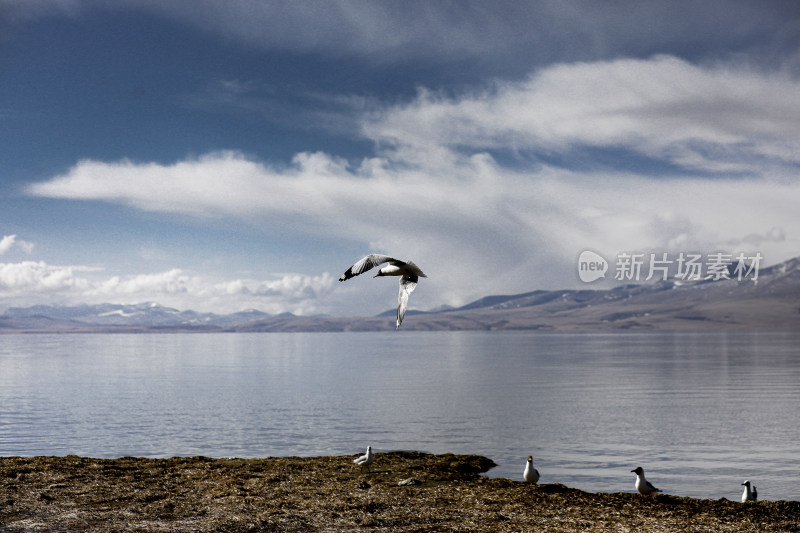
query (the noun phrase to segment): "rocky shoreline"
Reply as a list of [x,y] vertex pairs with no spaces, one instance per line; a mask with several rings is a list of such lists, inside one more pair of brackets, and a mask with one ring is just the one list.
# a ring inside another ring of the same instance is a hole
[[434,455],[415,452],[378,453],[370,472],[361,473],[350,456],[243,459],[212,459],[205,457],[158,459],[135,458],[101,459],[78,457],[0,457],[0,532],[89,531],[196,532],[298,531],[495,531],[500,532],[527,531],[575,532],[579,531],[800,532],[800,502],[792,501],[738,503],[727,500],[704,500],[665,495],[646,497],[631,493],[589,493],[556,484],[532,485],[520,481],[480,476],[495,464],[485,457],[446,454]]

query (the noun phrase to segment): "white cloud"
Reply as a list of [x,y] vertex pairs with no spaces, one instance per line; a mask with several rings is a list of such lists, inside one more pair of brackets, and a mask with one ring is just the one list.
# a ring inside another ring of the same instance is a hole
[[123,277],[116,276],[98,282],[83,295],[98,301],[130,301],[132,295],[136,295],[140,300],[152,300],[182,308],[219,312],[231,312],[251,308],[257,308],[273,314],[288,311],[298,314],[312,314],[327,310],[327,304],[321,298],[333,289],[333,277],[328,273],[318,276],[309,276],[297,274],[283,274],[272,280],[258,280],[236,279],[217,282],[198,276],[192,276],[177,268],[164,272]]
[[85,290],[88,286],[86,280],[75,276],[75,268],[68,266],[50,266],[43,262],[26,261],[18,263],[0,263],[0,291],[7,297],[13,297],[23,292],[59,292],[67,290]]
[[344,196],[334,189],[343,180],[354,186],[358,177],[350,173],[346,162],[320,153],[299,153],[288,168],[274,169],[246,158],[240,153],[226,151],[207,154],[201,157],[168,165],[149,163],[139,164],[128,161],[109,163],[87,160],[81,161],[66,174],[46,182],[32,185],[28,192],[38,196],[69,199],[93,199],[125,204],[149,211],[170,212],[201,216],[244,216],[271,213],[308,215],[308,206],[323,207],[329,204],[328,198]]
[[648,60],[622,59],[608,62],[582,63],[552,66],[534,74],[523,82],[499,83],[489,91],[457,98],[447,98],[423,91],[415,102],[379,113],[363,125],[367,137],[394,148],[403,159],[414,159],[414,153],[434,149],[534,151],[540,153],[564,153],[575,147],[619,148],[697,171],[756,172],[765,165],[800,164],[800,82],[785,76],[724,67],[703,68],[672,57],[661,56]]
[[27,255],[33,252],[34,244],[23,240],[17,239],[17,235],[5,235],[0,240],[0,255],[1,255],[7,252],[14,246],[21,248]]
[[188,274],[179,269],[147,274],[103,277],[100,269],[83,266],[56,266],[40,262],[27,261],[19,263],[0,263],[0,299],[7,305],[28,305],[32,295],[37,303],[63,304],[96,303],[127,303],[154,301],[181,309],[193,309],[198,311],[231,312],[254,308],[274,313],[289,311],[299,314],[313,314],[326,311],[328,306],[323,297],[334,288],[334,278],[328,273],[317,276],[290,274],[281,275],[272,280],[257,280],[237,279],[220,282]]
[[6,253],[13,245],[16,239],[16,235],[7,235],[0,239],[0,254]]
[[[658,180],[636,175],[607,172],[584,173],[549,167],[526,172],[501,168],[486,154],[454,159],[447,176],[419,170],[393,170],[372,160],[352,169],[325,154],[298,155],[295,167],[280,175],[240,156],[221,154],[212,162],[212,155],[202,159],[218,170],[228,163],[234,168],[219,175],[234,175],[237,165],[249,166],[253,173],[237,183],[243,192],[240,205],[223,198],[224,181],[210,182],[201,202],[188,205],[176,186],[175,202],[170,202],[170,185],[149,203],[149,186],[160,180],[137,181],[134,204],[143,208],[215,213],[231,217],[242,215],[300,221],[306,231],[368,243],[378,251],[401,252],[420,263],[432,279],[437,278],[435,291],[415,293],[421,305],[436,305],[436,298],[458,303],[494,291],[523,290],[539,286],[564,286],[573,281],[569,268],[577,250],[589,246],[609,254],[623,250],[662,249],[712,249],[745,237],[775,227],[787,228],[784,240],[764,242],[775,261],[792,256],[797,245],[797,207],[800,203],[800,184],[777,180],[735,180],[676,177]],[[147,293],[160,302],[167,296],[236,294],[251,299],[281,295],[286,309],[310,311],[313,297],[302,292],[316,287],[307,277],[288,276],[277,282],[246,283],[240,280],[221,284],[215,292],[206,288],[204,283],[176,269],[159,274],[106,280],[97,295],[117,296]],[[105,180],[81,189],[85,197],[104,194]],[[115,175],[113,164],[103,164],[105,179]],[[175,169],[164,167],[165,180]],[[158,173],[149,164],[144,173]],[[221,199],[214,204],[213,188]],[[57,186],[68,186],[69,176]],[[133,172],[127,163],[123,173]]]
[[[363,133],[379,147],[376,157],[353,163],[324,153],[299,153],[289,165],[268,165],[235,152],[217,152],[169,165],[150,163],[82,161],[63,175],[30,187],[30,194],[55,198],[105,200],[151,211],[274,222],[282,230],[348,239],[370,245],[366,251],[394,252],[418,262],[430,277],[429,289],[414,294],[418,308],[465,301],[486,294],[575,285],[574,264],[577,252],[587,246],[607,254],[628,250],[715,249],[732,245],[759,246],[763,255],[773,263],[796,255],[800,183],[796,178],[800,157],[800,83],[787,77],[727,67],[700,67],[667,56],[647,60],[626,60],[553,66],[517,83],[497,83],[492,90],[448,98],[424,92],[413,102],[372,112],[362,117]],[[333,290],[329,278],[285,277],[277,282],[226,281],[211,290],[207,284],[177,270],[151,276],[107,280],[101,291],[118,295],[148,291],[177,298],[181,294],[204,294],[221,299],[233,293],[247,299],[272,298],[287,310],[331,310],[332,303],[321,306],[315,297]],[[569,157],[587,147],[620,151],[616,160],[596,168],[570,164]],[[624,170],[629,155],[651,161],[659,172]],[[364,283],[339,287],[335,298],[345,303]],[[782,238],[754,240],[753,235],[767,234],[782,227]],[[560,165],[544,163],[548,158],[566,161]]]
[[169,295],[188,293],[194,289],[196,292],[199,280],[186,275],[177,268],[166,272],[151,274],[142,274],[123,278],[115,276],[101,282],[96,289],[97,293],[105,295],[118,294],[128,295],[132,294],[153,293]]
[[35,245],[33,243],[26,241],[20,240],[15,243],[22,249],[24,253],[29,254],[29,255],[33,253],[33,250]]

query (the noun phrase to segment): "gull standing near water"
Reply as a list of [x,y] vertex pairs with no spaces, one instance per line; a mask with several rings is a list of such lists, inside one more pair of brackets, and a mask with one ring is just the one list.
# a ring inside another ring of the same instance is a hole
[[754,484],[751,488],[751,484],[749,480],[745,480],[742,484],[745,488],[742,495],[742,502],[753,501],[757,501],[757,490]]
[[369,254],[350,267],[338,280],[341,282],[363,273],[377,266],[388,262],[388,265],[380,269],[374,277],[385,276],[400,276],[396,328],[400,327],[406,311],[409,295],[416,287],[419,277],[427,277],[413,262],[409,261],[404,262],[385,255],[377,254]]
[[371,446],[368,446],[365,454],[355,459],[353,462],[361,467],[362,473],[365,466],[368,472],[370,471],[370,466],[374,461],[374,455]]
[[637,473],[637,479],[635,483],[635,488],[640,494],[647,495],[654,493],[661,492],[661,490],[652,485],[645,477],[643,467],[638,467],[630,472]]
[[526,466],[524,470],[523,475],[525,481],[535,484],[539,481],[540,475],[537,469],[533,465],[532,460],[532,456],[528,456]]

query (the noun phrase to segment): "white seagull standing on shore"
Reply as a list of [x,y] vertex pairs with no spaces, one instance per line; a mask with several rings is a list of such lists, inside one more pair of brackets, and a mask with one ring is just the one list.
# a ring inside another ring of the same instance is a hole
[[409,261],[404,262],[385,255],[377,254],[371,254],[366,256],[353,265],[339,278],[340,282],[361,274],[377,266],[388,262],[388,265],[380,269],[374,277],[385,276],[400,276],[396,328],[400,327],[406,311],[409,295],[416,287],[419,277],[427,277],[413,262]]
[[749,480],[745,480],[741,485],[745,487],[744,491],[742,495],[742,502],[753,501],[757,501],[758,496],[756,487],[753,484],[752,488]]
[[537,469],[533,465],[532,460],[532,456],[528,456],[526,466],[524,470],[523,475],[525,481],[535,484],[539,481],[540,475]]
[[371,446],[368,446],[365,454],[353,460],[353,462],[361,467],[361,471],[363,472],[363,468],[366,467],[368,472],[370,471],[370,466],[374,461],[374,455]]
[[638,467],[630,472],[637,473],[637,479],[635,483],[635,487],[638,492],[644,495],[648,495],[654,493],[661,492],[661,490],[652,485],[645,477],[643,467]]

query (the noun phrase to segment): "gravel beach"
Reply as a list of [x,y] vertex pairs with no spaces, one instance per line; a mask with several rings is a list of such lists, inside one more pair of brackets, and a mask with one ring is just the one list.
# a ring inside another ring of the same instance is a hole
[[800,501],[739,503],[727,500],[705,500],[666,495],[646,497],[631,493],[589,493],[556,484],[530,485],[518,480],[492,479],[479,475],[494,466],[491,460],[478,456],[393,452],[377,454],[370,472],[361,472],[351,456],[261,458],[257,459],[211,459],[206,457],[101,459],[78,457],[0,457],[0,532],[89,531],[200,532],[221,531],[389,531],[396,532],[431,531],[537,531],[560,532],[594,531],[769,532],[800,532]]

